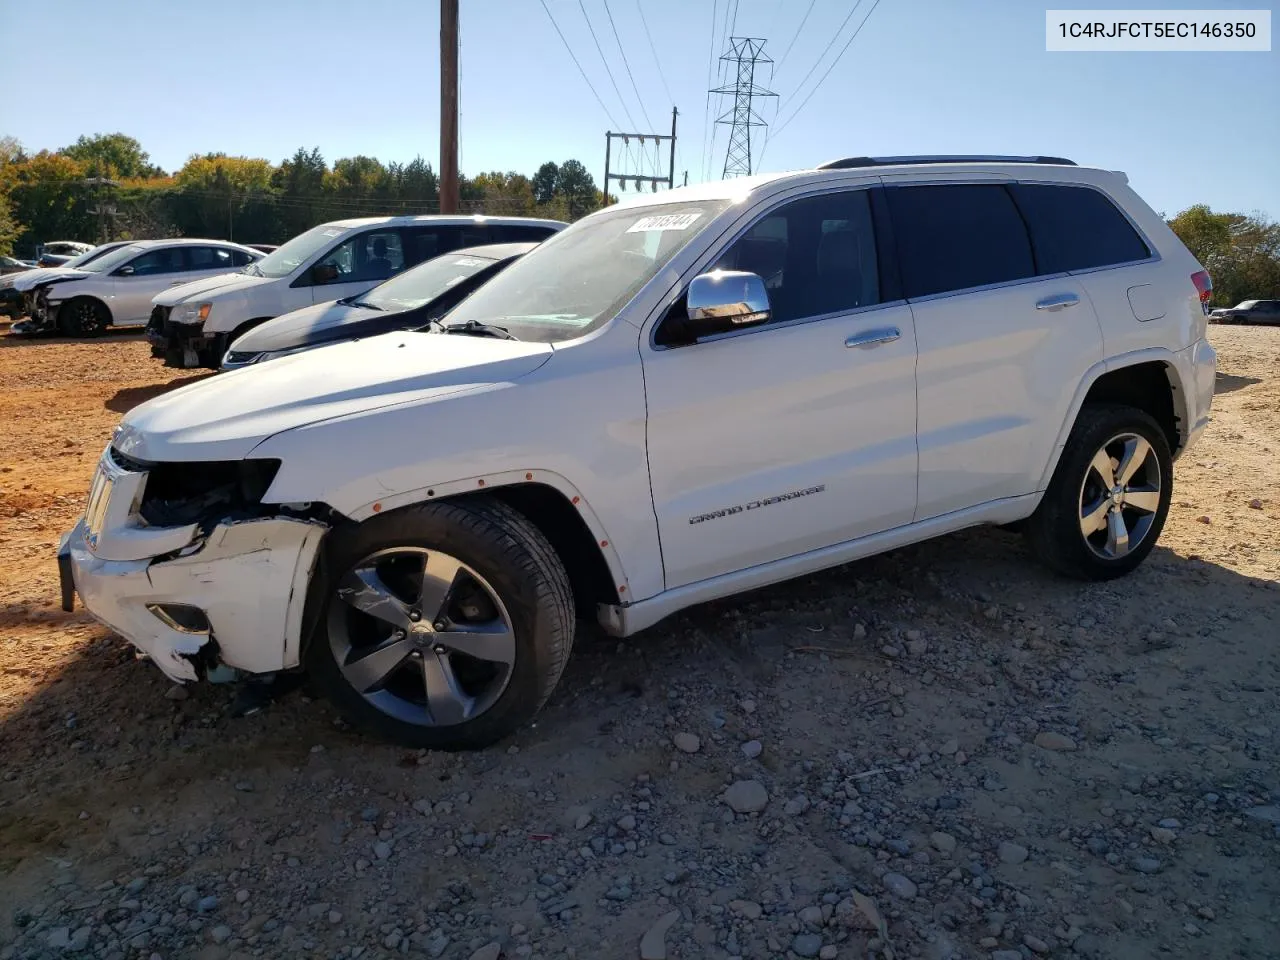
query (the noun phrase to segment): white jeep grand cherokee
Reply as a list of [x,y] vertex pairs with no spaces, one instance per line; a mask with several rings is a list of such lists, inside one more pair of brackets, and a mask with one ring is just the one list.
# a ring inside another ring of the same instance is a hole
[[485,746],[528,722],[554,690],[574,642],[575,614],[594,613],[609,634],[632,635],[678,609],[978,524],[1023,522],[1032,551],[1064,575],[1103,580],[1132,571],[1154,547],[1170,504],[1173,462],[1207,425],[1216,355],[1205,339],[1209,276],[1120,174],[1050,158],[928,158],[845,159],[811,170],[707,184],[607,207],[553,236],[425,331],[382,335],[220,375],[151,400],[127,415],[102,458],[84,517],[61,545],[65,605],[78,593],[90,611],[150,655],[172,679],[304,669],[351,719],[385,736],[424,747]]

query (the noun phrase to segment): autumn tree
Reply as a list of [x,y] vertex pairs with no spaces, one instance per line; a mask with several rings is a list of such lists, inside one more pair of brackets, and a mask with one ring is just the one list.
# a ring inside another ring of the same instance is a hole
[[1206,205],[1195,205],[1183,211],[1169,221],[1171,228],[1210,274],[1214,285],[1213,303],[1218,306],[1232,306],[1246,299],[1280,299],[1280,225],[1260,215],[1250,216],[1238,213],[1215,213]]
[[90,176],[117,178],[132,178],[163,177],[165,172],[150,162],[150,158],[136,139],[120,132],[79,137],[75,143],[60,152],[64,155],[81,163]]

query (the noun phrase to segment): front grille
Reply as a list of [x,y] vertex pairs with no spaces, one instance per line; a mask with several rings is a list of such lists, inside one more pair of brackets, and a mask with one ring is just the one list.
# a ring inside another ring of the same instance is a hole
[[171,307],[157,305],[152,310],[147,327],[148,332],[160,333],[164,331],[164,327],[169,315]]
[[113,463],[121,469],[131,472],[147,472],[151,467],[151,465],[139,460],[130,457],[122,453],[112,446],[108,450],[108,455]]

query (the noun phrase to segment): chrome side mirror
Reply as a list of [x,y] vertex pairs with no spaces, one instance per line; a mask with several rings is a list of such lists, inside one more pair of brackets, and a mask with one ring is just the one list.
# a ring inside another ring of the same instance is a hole
[[695,277],[690,284],[687,295],[688,329],[695,337],[767,322],[771,317],[771,307],[763,279],[753,272],[716,270]]

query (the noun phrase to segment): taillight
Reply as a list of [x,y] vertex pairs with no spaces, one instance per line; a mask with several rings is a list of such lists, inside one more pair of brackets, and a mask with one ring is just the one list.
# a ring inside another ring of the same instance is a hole
[[1199,299],[1202,304],[1207,304],[1211,301],[1213,287],[1210,275],[1207,271],[1201,270],[1191,274],[1191,279],[1199,294]]

